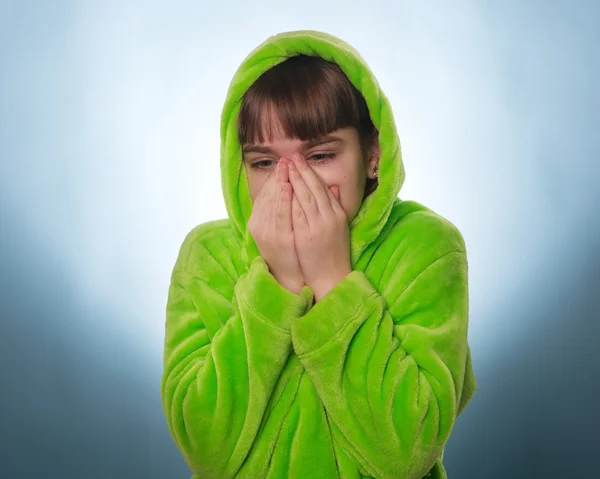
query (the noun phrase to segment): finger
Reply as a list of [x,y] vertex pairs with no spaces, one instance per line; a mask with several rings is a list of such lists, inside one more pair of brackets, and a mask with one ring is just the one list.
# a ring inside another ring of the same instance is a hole
[[288,166],[289,160],[284,157],[280,159],[281,168],[280,177],[282,182],[289,182],[289,170]]
[[278,185],[280,188],[280,182],[278,179],[277,171],[270,173],[261,190],[264,190],[264,196],[261,202],[260,208],[263,209],[264,221],[263,226],[268,228],[275,220],[274,216],[275,216],[279,198],[279,194]]
[[326,189],[331,200],[332,208],[338,213],[345,213],[345,211],[341,205],[339,193],[339,186],[334,185]]
[[279,179],[282,176],[279,172],[278,166],[275,166],[275,172],[271,171],[262,186],[252,208],[257,210],[255,213],[257,226],[256,227],[258,231],[265,231],[276,219],[275,215],[278,205],[280,193],[281,183]]
[[307,217],[319,215],[320,214],[316,199],[310,189],[301,176],[293,162],[290,162],[290,168],[289,172],[290,182],[291,183],[299,204]]
[[269,195],[269,194],[272,190],[271,187],[273,182],[273,178],[274,174],[270,173],[267,177],[265,181],[263,183],[256,198],[255,202],[262,201],[264,201],[265,197]]
[[[281,161],[278,161],[275,166],[276,174],[276,182],[280,182],[282,177],[280,165],[281,165]],[[279,185],[278,185],[279,187],[281,186]]]
[[276,227],[278,232],[291,233],[292,231],[292,211],[291,213],[292,205],[292,188],[289,182],[282,182],[280,188],[280,193],[277,207],[276,222]]
[[[280,180],[281,184],[287,183],[286,190],[289,190],[289,206],[291,211],[291,197],[293,193],[293,189],[291,184],[289,181],[289,173],[288,164],[289,160],[284,157],[280,159]],[[291,215],[290,218],[291,221]]]
[[268,189],[269,191],[269,179],[267,178],[261,187],[252,204],[252,210],[251,219],[253,223],[253,231],[258,232],[265,230],[265,225],[266,213],[264,205]]
[[302,227],[307,225],[306,216],[304,211],[301,206],[296,192],[294,190],[292,197],[292,229],[296,231],[301,229]]
[[340,188],[336,185],[334,185],[329,187],[329,190],[333,195],[338,203],[340,202],[339,189]]
[[316,201],[319,211],[324,212],[331,208],[331,203],[327,194],[326,187],[320,178],[307,163],[306,160],[301,160],[300,155],[295,154],[292,159],[300,175],[312,193]]

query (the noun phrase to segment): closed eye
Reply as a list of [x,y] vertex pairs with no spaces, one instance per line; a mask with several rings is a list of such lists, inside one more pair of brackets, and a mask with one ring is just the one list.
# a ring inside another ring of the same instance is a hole
[[[314,160],[316,163],[321,164],[326,162],[334,158],[336,154],[334,153],[318,153],[311,155],[308,159],[308,161]],[[271,164],[276,163],[272,160],[263,160],[252,163],[252,168],[259,169],[265,169],[269,168]]]
[[[335,157],[335,153],[319,153],[312,155],[309,159],[309,160],[314,158],[317,163],[323,163]],[[319,157],[322,159],[317,159],[317,157]]]

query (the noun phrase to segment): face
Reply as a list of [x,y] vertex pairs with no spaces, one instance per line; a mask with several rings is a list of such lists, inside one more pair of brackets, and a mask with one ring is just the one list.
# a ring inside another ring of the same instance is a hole
[[292,154],[296,152],[304,156],[308,164],[326,187],[337,185],[339,189],[340,203],[344,210],[350,223],[360,208],[365,190],[367,178],[374,178],[373,169],[379,159],[379,145],[374,146],[366,157],[361,153],[359,133],[353,126],[332,131],[324,138],[311,143],[291,138],[285,138],[279,133],[280,129],[274,129],[272,142],[243,145],[243,157],[248,179],[250,194],[254,201],[268,177],[275,174],[278,161],[283,157],[290,159]]

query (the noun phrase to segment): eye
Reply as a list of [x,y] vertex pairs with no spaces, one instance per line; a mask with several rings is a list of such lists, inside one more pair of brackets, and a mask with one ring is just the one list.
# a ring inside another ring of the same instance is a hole
[[269,166],[261,166],[259,165],[264,165],[266,164],[268,165],[274,162],[271,160],[263,160],[261,161],[254,162],[252,165],[252,168],[257,169],[265,169]]
[[[307,158],[309,160],[314,160],[316,163],[321,164],[326,162],[334,158],[336,154],[334,153],[316,153]],[[273,163],[277,163],[272,160],[263,160],[252,163],[252,168],[257,170],[270,168]]]
[[318,153],[311,155],[310,159],[314,159],[318,163],[324,163],[331,159],[335,157],[335,153]]

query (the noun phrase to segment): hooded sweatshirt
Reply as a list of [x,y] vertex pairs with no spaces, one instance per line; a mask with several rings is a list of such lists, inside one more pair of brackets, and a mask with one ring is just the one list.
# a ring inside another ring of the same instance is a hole
[[[310,30],[283,32],[266,39],[245,58],[232,79],[222,112],[220,158],[222,189],[229,218],[201,223],[184,237],[171,277],[167,300],[161,399],[170,434],[196,479],[252,478],[257,479],[447,478],[442,461],[444,449],[455,422],[477,389],[468,342],[468,268],[464,238],[452,223],[416,201],[402,200],[398,197],[405,175],[398,135],[390,104],[364,60],[353,47],[331,34]],[[365,199],[349,225],[352,271],[314,305],[314,291],[306,284],[298,295],[284,288],[272,276],[246,226],[253,208],[235,121],[245,92],[263,72],[296,54],[316,55],[338,64],[366,101],[372,120],[380,135],[379,187]]]

